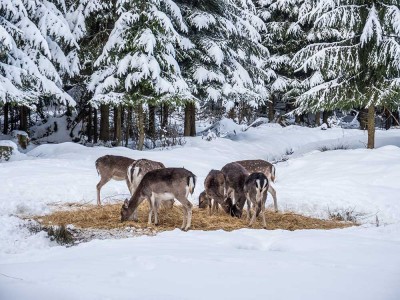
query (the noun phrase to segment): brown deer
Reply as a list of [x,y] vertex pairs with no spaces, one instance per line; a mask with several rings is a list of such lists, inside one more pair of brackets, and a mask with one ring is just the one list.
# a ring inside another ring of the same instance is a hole
[[204,190],[201,194],[200,192],[199,199],[199,205],[198,205],[200,209],[204,209],[210,206],[211,206],[210,200],[207,196],[206,192]]
[[218,170],[211,170],[206,177],[204,182],[205,192],[208,199],[209,213],[211,215],[213,211],[218,211],[219,204],[226,213],[230,213],[231,206],[229,201],[227,201],[226,192],[226,181],[224,173]]
[[136,189],[145,174],[152,170],[161,169],[165,168],[165,165],[160,162],[150,160],[146,159],[139,159],[135,161],[128,167],[127,172],[128,179],[130,183],[130,189],[132,196]]
[[135,212],[142,201],[146,200],[149,202],[150,208],[148,219],[148,224],[152,225],[152,216],[154,212],[154,224],[158,226],[158,209],[162,201],[170,200],[174,199],[178,201],[182,204],[183,212],[183,221],[181,229],[186,231],[191,227],[192,205],[188,198],[189,194],[193,194],[195,186],[196,176],[191,172],[183,168],[165,168],[163,169],[159,169],[148,172],[142,179],[135,192],[129,201],[126,199],[121,209],[121,222],[133,219],[136,221]]
[[[244,205],[246,201],[246,197],[243,190],[245,181],[250,174],[246,169],[236,162],[232,162],[225,165],[221,170],[225,177],[226,181],[226,191],[227,203],[231,203],[231,207],[230,211],[231,215],[236,217],[241,218]],[[232,206],[232,199],[234,204]]]
[[119,181],[125,180],[129,190],[130,190],[130,183],[127,174],[127,169],[135,160],[127,157],[110,155],[106,155],[101,157],[96,160],[95,164],[97,171],[100,176],[100,182],[96,185],[97,191],[97,204],[101,206],[100,195],[100,191],[103,186],[112,179]]
[[266,228],[265,211],[265,203],[267,198],[267,194],[269,183],[269,181],[265,174],[260,172],[250,174],[247,178],[244,185],[244,192],[246,196],[247,204],[247,218],[249,222],[250,220],[249,226],[252,226],[256,218],[261,212],[263,227]]
[[[268,162],[264,160],[259,159],[257,160],[248,160],[236,161],[236,164],[237,163],[244,167],[250,174],[253,173],[259,172],[264,174],[270,182],[275,182],[275,178],[276,178],[275,174],[276,170],[275,171],[275,166]],[[274,201],[274,206],[275,212],[278,212],[277,198],[275,189],[269,184],[268,191],[272,196]]]

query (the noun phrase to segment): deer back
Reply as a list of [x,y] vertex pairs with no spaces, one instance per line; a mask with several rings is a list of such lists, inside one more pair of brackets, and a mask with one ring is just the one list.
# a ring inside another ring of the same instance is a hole
[[99,175],[103,177],[113,178],[126,179],[127,177],[127,169],[131,164],[135,162],[135,160],[124,156],[105,155],[101,157],[96,160],[95,165]]
[[160,162],[150,160],[146,159],[139,159],[132,163],[129,167],[127,171],[128,175],[128,178],[131,183],[135,182],[137,186],[138,185],[142,177],[149,172],[154,170],[161,169],[165,168],[165,165]]
[[237,163],[244,167],[250,174],[259,172],[264,174],[268,179],[274,182],[275,178],[275,166],[272,164],[264,160],[258,159],[256,160],[243,160],[235,162]]

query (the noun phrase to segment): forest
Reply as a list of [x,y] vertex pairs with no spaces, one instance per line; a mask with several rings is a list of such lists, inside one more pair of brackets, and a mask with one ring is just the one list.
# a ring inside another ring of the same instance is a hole
[[295,124],[307,126],[319,126],[335,114],[357,114],[361,129],[368,129],[368,147],[373,149],[376,121],[384,129],[399,125],[400,85],[400,19],[399,0],[320,0],[109,0],[5,0],[0,3],[0,120],[2,133],[6,135],[17,129],[28,132],[32,140],[40,143],[42,138],[64,129],[74,142],[114,146],[122,145],[141,150],[158,146],[179,144],[182,136],[193,136],[204,133],[196,132],[196,120],[206,120],[211,124],[226,116],[241,124],[249,124],[260,117],[282,125]]

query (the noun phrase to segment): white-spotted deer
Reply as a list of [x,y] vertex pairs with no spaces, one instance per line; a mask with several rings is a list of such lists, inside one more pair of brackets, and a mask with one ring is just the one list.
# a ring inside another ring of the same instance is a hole
[[256,218],[261,212],[262,216],[263,227],[266,228],[265,211],[265,204],[267,197],[267,193],[269,185],[269,181],[265,174],[260,172],[250,174],[247,178],[244,185],[244,192],[246,197],[247,203],[248,214],[247,215],[248,220],[250,221],[249,226],[252,226]]
[[163,169],[159,169],[148,172],[142,179],[131,199],[125,201],[121,209],[121,221],[135,220],[135,212],[142,201],[147,200],[149,203],[150,209],[148,219],[148,224],[152,225],[152,216],[154,212],[154,224],[158,226],[158,209],[162,201],[171,200],[177,200],[182,204],[183,210],[183,223],[181,229],[186,231],[191,227],[192,205],[188,198],[189,194],[193,194],[195,186],[196,176],[191,172],[183,168],[165,168]]
[[244,167],[237,163],[233,162],[225,165],[221,170],[225,176],[226,188],[226,195],[228,203],[231,203],[231,207],[230,211],[231,215],[236,217],[241,218],[243,209],[246,199],[243,188],[244,188],[244,184],[247,178],[250,174]]
[[127,157],[110,155],[106,155],[101,157],[96,160],[95,164],[97,171],[100,176],[100,182],[96,185],[97,191],[97,204],[101,206],[100,195],[100,191],[103,186],[112,179],[119,181],[125,180],[129,190],[130,188],[130,183],[127,174],[127,169],[135,160]]
[[165,168],[165,165],[160,162],[150,160],[146,159],[139,159],[135,161],[128,167],[127,172],[128,179],[130,183],[130,190],[132,195],[141,181],[145,174],[152,170],[161,169]]
[[208,199],[209,214],[211,215],[213,211],[218,211],[219,204],[226,213],[230,213],[231,206],[229,201],[227,201],[226,192],[226,183],[225,176],[223,172],[219,170],[211,170],[206,177],[204,182],[205,192]]
[[[275,166],[264,160],[259,159],[255,160],[248,160],[236,161],[236,164],[237,163],[244,167],[250,174],[259,172],[264,174],[270,182],[275,182],[275,178],[276,178],[275,174],[276,170],[275,171]],[[274,202],[274,206],[275,212],[278,212],[277,198],[275,189],[269,184],[268,192],[272,195]]]

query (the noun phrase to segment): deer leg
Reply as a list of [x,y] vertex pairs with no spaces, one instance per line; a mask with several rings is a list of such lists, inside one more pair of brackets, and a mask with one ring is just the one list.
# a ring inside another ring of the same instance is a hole
[[[261,203],[261,212],[262,216],[263,228],[266,229],[266,225],[265,210],[265,204],[267,197],[264,198],[266,199],[264,200],[262,200]],[[266,197],[267,195],[265,192],[265,194]]]
[[252,203],[252,211],[253,209],[252,214],[253,214],[250,221],[249,226],[251,227],[253,224],[256,218],[257,210],[257,203],[253,202]]
[[271,195],[272,195],[274,203],[274,206],[275,212],[278,212],[278,208],[277,201],[276,192],[274,188],[270,185],[269,184],[268,191]]
[[189,200],[186,198],[184,197],[176,199],[182,204],[182,205],[184,213],[184,219],[181,230],[187,231],[190,227],[191,225],[192,211],[192,206],[193,206]]
[[209,198],[208,199],[209,213],[210,217],[212,215],[213,209],[213,199]]
[[247,221],[250,221],[251,215],[251,202],[249,198],[247,197],[246,201],[247,203]]
[[157,227],[158,223],[158,211],[160,204],[160,202],[156,200],[154,204],[154,223]]
[[110,178],[106,179],[102,177],[101,178],[99,182],[96,187],[97,189],[97,205],[101,206],[100,195],[100,191],[103,186],[112,179]]
[[153,211],[155,208],[155,199],[154,194],[152,194],[149,200],[150,207],[148,219],[148,225],[151,226],[152,222],[152,217]]

